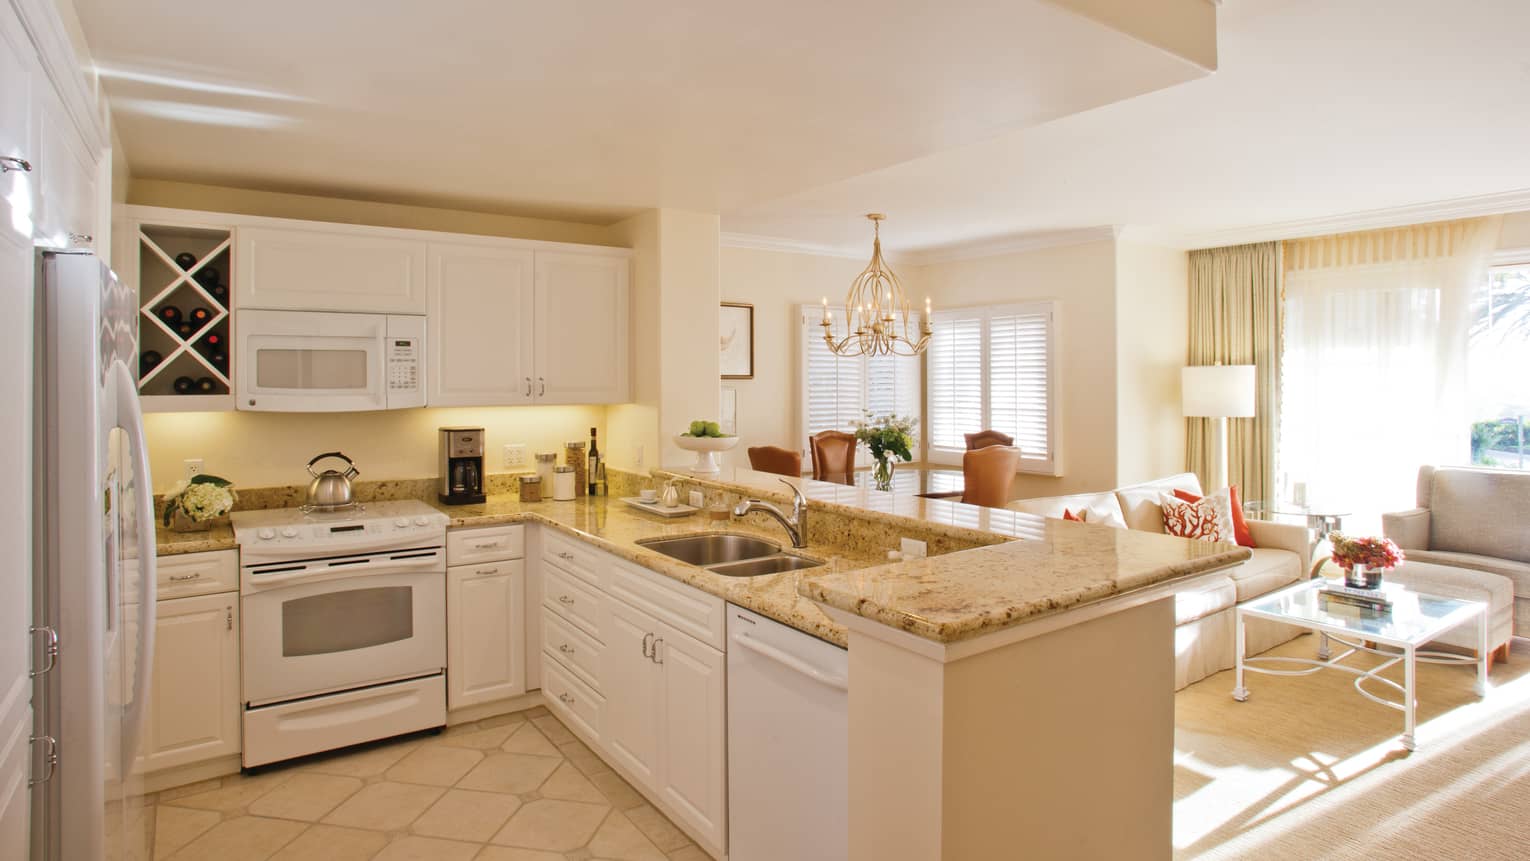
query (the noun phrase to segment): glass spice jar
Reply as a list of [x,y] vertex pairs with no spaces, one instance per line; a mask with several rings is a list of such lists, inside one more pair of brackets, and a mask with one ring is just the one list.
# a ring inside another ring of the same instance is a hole
[[542,484],[540,476],[533,475],[519,477],[519,501],[524,502],[541,502],[542,494]]
[[535,454],[536,472],[541,481],[544,494],[550,494],[553,481],[553,476],[557,458],[556,452]]
[[582,497],[586,495],[587,485],[586,443],[582,440],[565,443],[565,465],[574,468],[575,496]]

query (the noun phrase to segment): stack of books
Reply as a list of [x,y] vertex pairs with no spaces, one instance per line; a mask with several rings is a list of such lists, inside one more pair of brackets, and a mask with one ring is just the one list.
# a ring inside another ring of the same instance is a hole
[[1381,589],[1372,590],[1350,587],[1340,581],[1336,580],[1327,582],[1319,591],[1320,599],[1326,609],[1348,607],[1379,613],[1391,612],[1392,603]]

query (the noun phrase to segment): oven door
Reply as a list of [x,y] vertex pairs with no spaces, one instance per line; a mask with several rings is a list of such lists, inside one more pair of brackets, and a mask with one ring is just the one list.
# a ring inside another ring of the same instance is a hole
[[255,310],[239,310],[236,315],[236,407],[241,410],[298,412],[382,410],[388,407],[385,344],[389,319],[384,315]]
[[439,672],[445,667],[445,573],[438,568],[428,571],[356,572],[356,576],[327,577],[317,580],[292,580],[244,594],[241,599],[241,630],[243,650],[243,699],[251,706]]

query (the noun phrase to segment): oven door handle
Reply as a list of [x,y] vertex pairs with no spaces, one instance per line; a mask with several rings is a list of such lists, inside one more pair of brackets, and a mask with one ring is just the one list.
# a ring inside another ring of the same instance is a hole
[[397,554],[393,559],[384,554],[364,560],[359,560],[351,565],[305,565],[303,570],[274,574],[262,574],[253,571],[249,573],[249,582],[258,588],[296,581],[315,581],[411,572],[440,567],[444,558],[438,551],[427,555],[415,551]]

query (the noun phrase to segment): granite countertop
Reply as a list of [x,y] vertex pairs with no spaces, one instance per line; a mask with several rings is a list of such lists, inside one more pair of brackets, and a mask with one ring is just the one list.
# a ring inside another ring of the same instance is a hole
[[[664,518],[638,511],[610,497],[585,498],[570,502],[521,503],[515,494],[493,495],[483,504],[451,506],[430,502],[450,517],[449,527],[460,528],[532,521],[574,535],[607,552],[838,645],[847,646],[847,632],[799,590],[799,582],[807,572],[843,572],[880,564],[885,558],[871,553],[821,545],[793,549],[785,532],[772,524],[755,524],[752,519],[711,522],[702,514],[679,518]],[[700,532],[733,532],[760,536],[782,544],[783,550],[826,562],[823,567],[747,578],[724,577],[636,545],[638,539]],[[236,548],[231,528],[224,526],[207,532],[177,533],[161,528],[158,537],[160,556]]]
[[858,570],[807,572],[798,585],[802,594],[818,602],[941,643],[956,642],[1007,628],[1030,620],[1181,577],[1214,571],[1239,563],[1251,555],[1247,549],[1233,544],[1197,542],[1165,535],[1039,517],[1041,537]]

